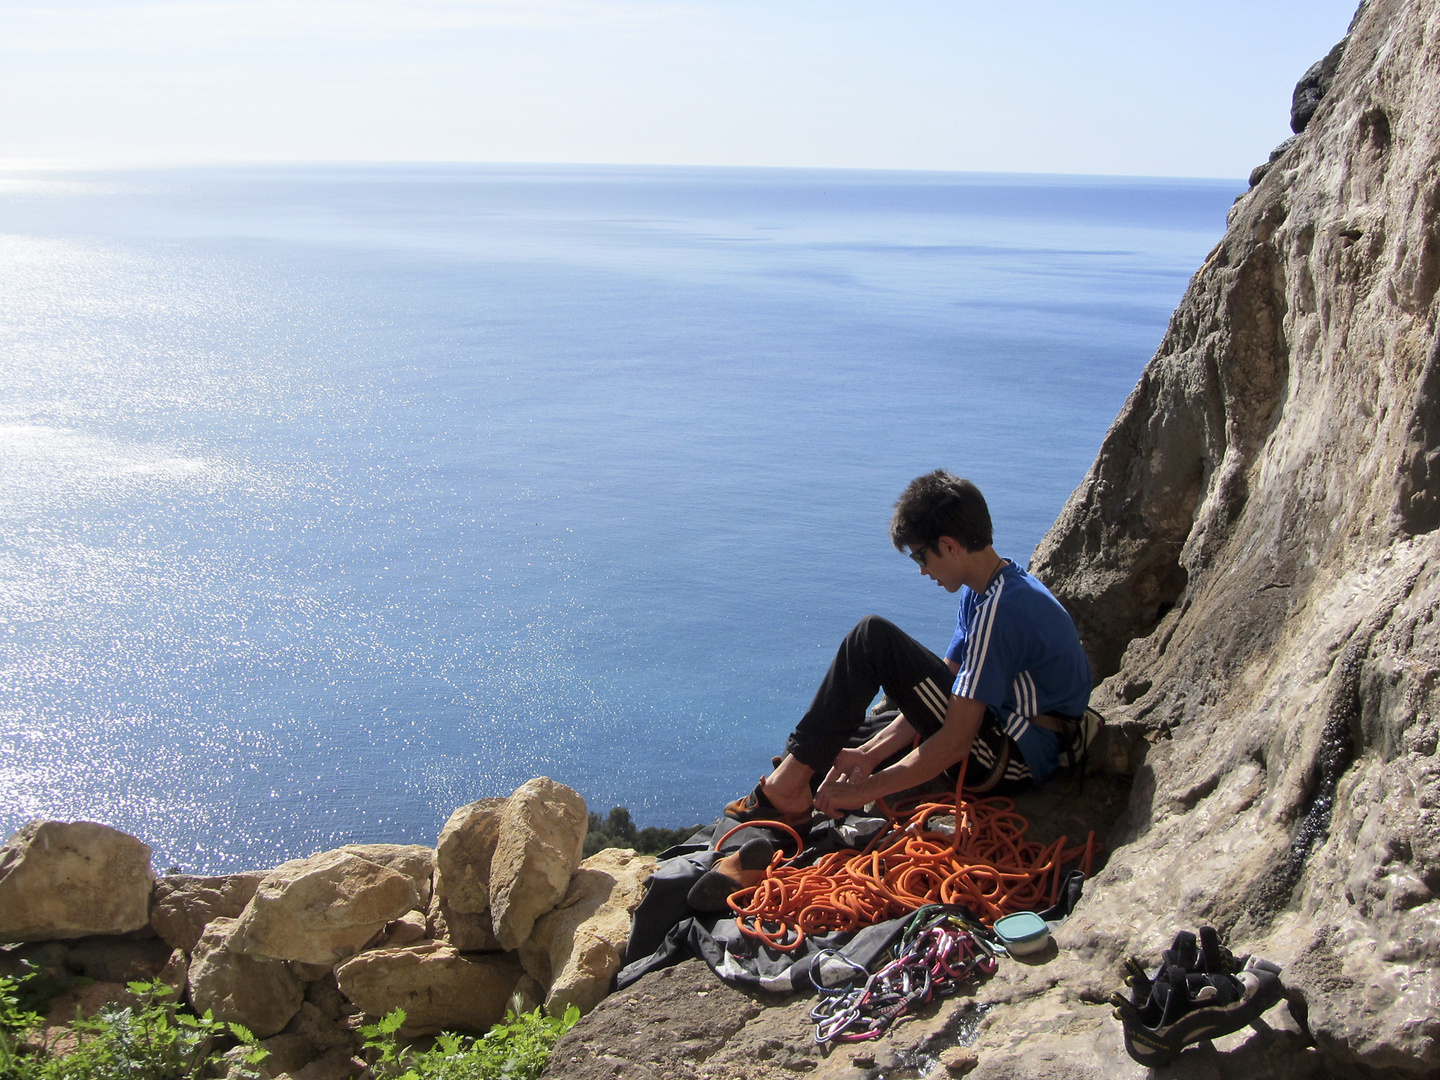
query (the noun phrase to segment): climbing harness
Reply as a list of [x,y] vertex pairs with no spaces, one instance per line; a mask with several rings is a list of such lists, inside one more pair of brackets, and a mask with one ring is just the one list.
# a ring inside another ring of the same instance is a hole
[[[937,996],[952,996],[968,981],[994,972],[998,964],[982,925],[972,920],[963,908],[951,905],[927,905],[916,912],[895,948],[895,958],[870,976],[862,966],[829,949],[814,956],[808,973],[821,999],[811,1011],[816,1043],[863,1041],[880,1037],[890,1027]],[[837,963],[852,970],[850,980],[865,980],[858,985],[827,986],[823,984],[825,966]]]
[[[798,949],[807,935],[854,930],[908,914],[930,904],[964,905],[986,925],[1008,913],[1049,908],[1058,901],[1065,868],[1074,863],[1089,877],[1095,852],[1095,837],[1092,831],[1083,845],[1066,848],[1066,837],[1045,845],[1023,839],[1028,823],[1007,797],[972,800],[963,798],[964,769],[953,795],[920,804],[902,818],[886,809],[890,823],[861,852],[849,849],[825,855],[809,867],[797,867],[778,850],[759,883],[731,894],[728,900],[740,932],[780,952]],[[933,818],[954,817],[954,835],[930,827]],[[791,834],[802,847],[799,836],[785,824],[765,823]]]

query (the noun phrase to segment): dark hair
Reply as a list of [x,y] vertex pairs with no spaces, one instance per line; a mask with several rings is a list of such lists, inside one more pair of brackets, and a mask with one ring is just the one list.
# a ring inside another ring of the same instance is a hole
[[972,482],[939,469],[916,478],[908,485],[896,503],[890,526],[890,536],[895,548],[902,550],[907,546],[917,550],[934,545],[943,536],[951,536],[971,552],[981,551],[990,546],[993,540],[992,524],[985,498]]

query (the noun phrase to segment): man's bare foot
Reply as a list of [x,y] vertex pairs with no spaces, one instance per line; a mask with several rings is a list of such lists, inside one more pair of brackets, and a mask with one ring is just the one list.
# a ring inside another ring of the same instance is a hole
[[797,814],[813,809],[813,797],[809,783],[815,772],[788,753],[775,769],[761,784],[765,796],[775,808],[789,815]]

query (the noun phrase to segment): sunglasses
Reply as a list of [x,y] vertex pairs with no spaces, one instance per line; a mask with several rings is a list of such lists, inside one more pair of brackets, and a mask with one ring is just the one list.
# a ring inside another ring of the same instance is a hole
[[918,565],[923,568],[927,562],[928,554],[934,544],[927,544],[918,549],[907,553],[908,557]]

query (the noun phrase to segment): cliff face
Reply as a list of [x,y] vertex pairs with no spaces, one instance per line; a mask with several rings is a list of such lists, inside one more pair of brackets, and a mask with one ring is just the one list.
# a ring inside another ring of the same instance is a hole
[[1371,0],[1359,13],[1310,122],[1231,211],[1228,232],[1192,280],[1159,348],[1108,434],[1097,459],[1037,552],[1031,568],[1072,610],[1103,682],[1094,698],[1125,737],[1118,756],[1143,763],[1109,863],[1061,939],[1101,964],[1160,946],[1176,929],[1210,921],[1241,945],[1285,964],[1287,981],[1306,993],[1317,1037],[1330,1060],[1432,1075],[1440,1065],[1440,689],[1440,332],[1440,5],[1431,0]]

